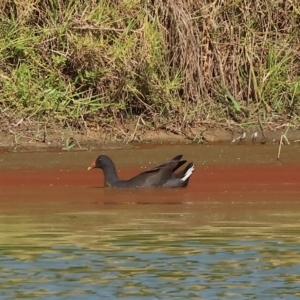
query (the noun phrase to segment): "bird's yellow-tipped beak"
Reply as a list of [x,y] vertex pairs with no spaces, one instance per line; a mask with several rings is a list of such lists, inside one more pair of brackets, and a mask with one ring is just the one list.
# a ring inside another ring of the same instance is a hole
[[96,165],[94,161],[87,169],[88,171],[94,168],[95,168]]

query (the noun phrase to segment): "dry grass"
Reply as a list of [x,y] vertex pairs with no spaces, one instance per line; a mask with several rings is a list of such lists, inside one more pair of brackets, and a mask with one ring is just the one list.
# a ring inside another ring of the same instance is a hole
[[10,0],[3,0],[0,5],[0,85],[2,92],[0,104],[7,125],[15,121],[13,116],[46,124],[57,121],[66,126],[81,128],[88,126],[112,126],[142,116],[143,126],[155,129],[164,129],[177,132],[186,132],[195,125],[236,124],[246,127],[259,122],[263,124],[298,124],[300,108],[299,102],[300,90],[299,79],[300,59],[300,12],[296,1],[262,0],[251,3],[245,0],[215,1],[190,0],[166,1],[128,1],[107,0],[103,1],[58,0],[17,2]]

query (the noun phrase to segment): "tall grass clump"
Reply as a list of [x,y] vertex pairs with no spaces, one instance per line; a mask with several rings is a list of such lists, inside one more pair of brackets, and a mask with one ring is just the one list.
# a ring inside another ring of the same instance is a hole
[[52,122],[79,128],[86,126],[112,126],[129,122],[139,116],[148,127],[172,130],[183,132],[196,125],[215,126],[219,124],[254,124],[259,120],[270,125],[287,122],[297,124],[300,110],[299,99],[300,94],[299,75],[300,13],[297,1],[261,0],[254,2],[243,0],[216,1],[184,0],[173,1],[143,0],[124,1],[112,0],[96,1],[66,0],[24,1],[1,0],[0,7],[0,87],[2,96],[0,102],[4,126],[14,123],[16,118],[48,124]]

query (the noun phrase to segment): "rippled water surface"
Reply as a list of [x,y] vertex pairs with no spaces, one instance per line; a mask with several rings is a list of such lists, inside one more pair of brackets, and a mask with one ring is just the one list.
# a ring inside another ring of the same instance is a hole
[[165,146],[150,148],[108,151],[122,169],[121,174],[126,177],[137,172],[142,165],[146,167],[180,153],[196,163],[196,170],[187,189],[163,190],[159,189],[122,191],[102,188],[102,176],[100,170],[85,172],[86,168],[99,153],[95,152],[59,153],[0,153],[0,299],[233,299],[297,299],[300,295],[300,211],[299,150],[296,146],[285,149],[286,160],[279,163],[273,159],[276,149],[271,147],[243,147]]

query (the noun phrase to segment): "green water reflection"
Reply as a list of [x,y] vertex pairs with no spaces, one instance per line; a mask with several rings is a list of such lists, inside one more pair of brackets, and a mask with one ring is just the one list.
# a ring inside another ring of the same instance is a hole
[[113,299],[118,298],[139,299],[293,299],[300,296],[300,219],[299,215],[300,207],[298,203],[291,203],[284,209],[275,205],[264,210],[261,206],[256,208],[249,204],[240,204],[239,211],[232,214],[222,213],[221,204],[202,203],[195,205],[171,205],[167,209],[161,205],[124,205],[107,209],[103,207],[97,211],[89,212],[56,213],[37,215],[8,214],[0,216],[1,236],[0,255],[0,299]]

